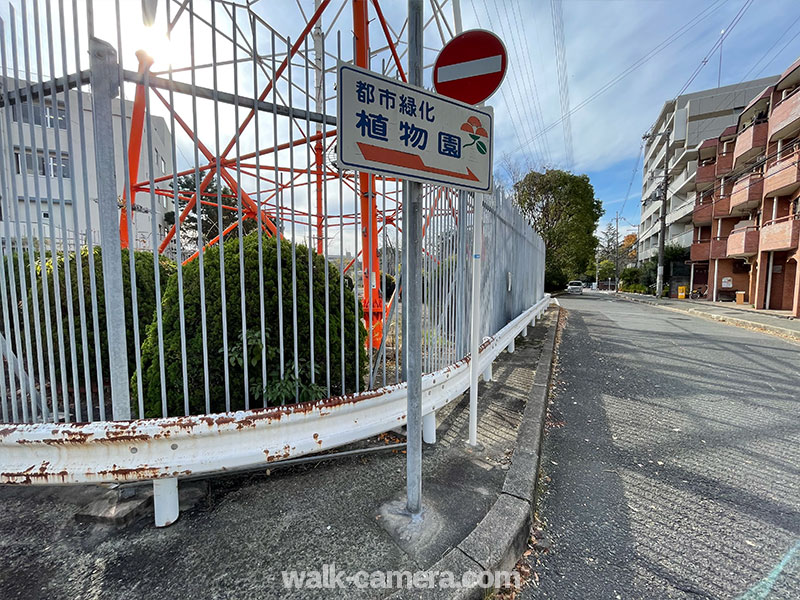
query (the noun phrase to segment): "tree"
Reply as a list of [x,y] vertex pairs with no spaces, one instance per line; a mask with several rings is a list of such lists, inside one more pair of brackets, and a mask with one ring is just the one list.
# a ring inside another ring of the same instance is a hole
[[613,261],[609,260],[602,260],[598,266],[598,277],[600,281],[611,279],[615,278],[615,265]]
[[620,246],[620,254],[621,258],[626,259],[630,262],[635,261],[637,257],[637,247],[638,237],[636,233],[630,233],[625,236]]
[[602,232],[598,250],[601,258],[604,260],[608,260],[613,262],[616,260],[618,248],[617,245],[617,230],[613,221],[607,224],[606,228]]
[[562,289],[570,278],[577,277],[586,270],[593,258],[598,241],[594,234],[599,219],[603,213],[601,202],[594,197],[594,191],[587,175],[577,175],[560,170],[548,169],[543,173],[532,171],[514,185],[515,201],[529,220],[533,228],[543,239],[546,250],[545,285],[547,289]]
[[[218,197],[218,180],[215,175],[211,180],[202,195],[203,203],[200,204],[200,212],[202,219],[203,244],[206,244],[239,218],[238,211],[223,208],[221,227],[217,203]],[[181,226],[181,242],[188,251],[196,250],[198,246],[197,204],[187,215]],[[177,186],[179,191],[193,193],[197,191],[196,181],[193,174],[177,177]],[[237,208],[238,198],[226,185],[220,190],[221,204]],[[257,229],[257,222],[251,218],[243,221],[241,226],[245,235]],[[169,227],[176,222],[174,210],[165,213],[164,220]],[[185,194],[178,199],[178,213],[182,212],[188,203]]]

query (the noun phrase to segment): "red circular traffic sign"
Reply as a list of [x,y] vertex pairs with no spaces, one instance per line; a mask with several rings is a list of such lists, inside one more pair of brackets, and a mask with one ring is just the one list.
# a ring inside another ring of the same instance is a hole
[[493,33],[483,30],[469,30],[455,37],[441,50],[434,65],[433,82],[436,93],[471,104],[477,104],[487,99],[497,90],[505,75],[507,64],[507,54],[503,42]]

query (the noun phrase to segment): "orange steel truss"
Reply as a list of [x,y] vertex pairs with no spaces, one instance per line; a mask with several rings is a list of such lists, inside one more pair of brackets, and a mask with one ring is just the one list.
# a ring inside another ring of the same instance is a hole
[[[276,200],[280,193],[291,186],[306,185],[314,188],[316,215],[294,210],[294,222],[298,224],[297,217],[308,220],[304,223],[315,231],[317,253],[323,253],[323,243],[328,225],[323,205],[323,189],[327,181],[338,178],[358,196],[358,214],[341,215],[344,224],[360,224],[360,249],[344,269],[348,271],[360,257],[363,265],[363,314],[368,333],[367,344],[373,348],[379,347],[383,333],[383,323],[391,304],[384,301],[380,287],[381,274],[378,250],[378,236],[388,224],[397,227],[403,202],[391,197],[394,205],[391,210],[379,211],[377,200],[380,195],[376,182],[397,180],[364,173],[352,174],[341,173],[325,165],[325,153],[334,147],[336,130],[317,130],[315,134],[239,156],[232,155],[238,137],[243,133],[255,116],[256,107],[251,108],[239,125],[237,131],[218,156],[202,143],[191,127],[157,88],[151,86],[149,91],[164,105],[180,128],[189,136],[207,162],[187,170],[153,179],[156,184],[198,172],[203,175],[196,192],[187,192],[157,189],[155,195],[187,201],[176,222],[171,226],[159,244],[159,252],[164,253],[180,226],[199,202],[203,205],[221,206],[222,210],[238,212],[237,199],[241,199],[241,216],[199,250],[184,260],[184,264],[194,260],[200,252],[217,243],[249,219],[257,219],[260,210],[263,230],[269,236],[279,235],[278,222],[291,220],[278,210]],[[396,46],[378,0],[352,0],[352,6],[355,65],[370,68],[369,26],[371,5],[399,76],[405,82],[406,78]],[[137,193],[150,192],[151,181],[138,181],[138,167],[142,148],[147,87],[143,82],[153,60],[143,52],[138,52],[140,80],[136,87],[128,150],[129,162],[130,202],[133,207]],[[332,1],[322,0],[258,97],[258,101],[264,101],[300,50]],[[294,170],[295,176],[287,181],[276,181],[266,176],[270,172],[292,173],[291,169],[277,166],[277,152],[313,143],[313,168]],[[272,193],[263,198],[254,198],[241,188],[231,168],[274,186]],[[127,249],[129,220],[134,217],[126,211],[127,189],[121,211],[119,232],[122,247]],[[207,192],[216,175],[233,191],[231,195]],[[274,154],[276,165],[257,167],[252,158]],[[300,181],[300,175],[307,175],[307,181]]]

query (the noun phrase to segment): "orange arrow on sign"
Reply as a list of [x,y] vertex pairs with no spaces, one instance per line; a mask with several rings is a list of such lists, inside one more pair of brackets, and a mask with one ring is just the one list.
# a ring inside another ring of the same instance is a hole
[[381,147],[361,142],[357,144],[364,158],[370,161],[390,165],[462,179],[470,181],[479,181],[479,179],[467,166],[467,174],[463,173],[436,168],[425,165],[420,156],[410,153]]

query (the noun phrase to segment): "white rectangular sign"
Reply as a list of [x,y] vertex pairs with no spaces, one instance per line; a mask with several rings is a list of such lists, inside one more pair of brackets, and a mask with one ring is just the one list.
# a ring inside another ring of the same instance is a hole
[[493,137],[493,110],[489,107],[478,108],[341,62],[338,69],[338,132],[337,155],[340,167],[391,175],[422,182],[440,184],[472,191],[487,192],[492,191]]

